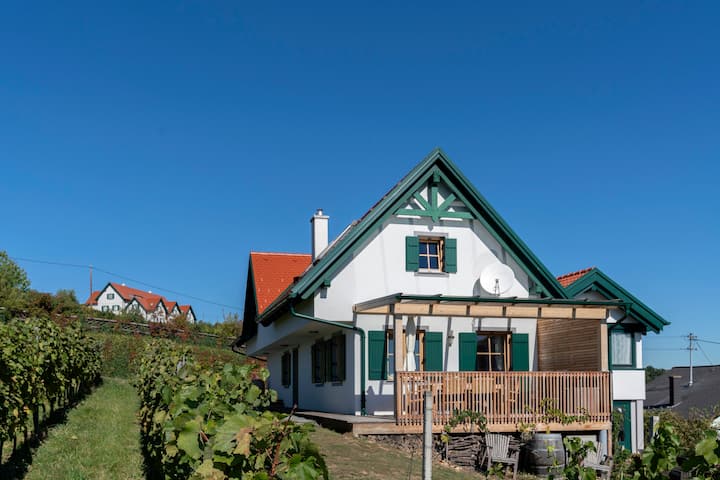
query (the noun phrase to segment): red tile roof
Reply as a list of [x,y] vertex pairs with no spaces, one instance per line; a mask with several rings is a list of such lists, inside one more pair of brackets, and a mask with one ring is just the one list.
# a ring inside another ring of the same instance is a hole
[[93,291],[88,299],[85,303],[85,305],[95,305],[97,304],[97,300],[101,292],[102,291]]
[[596,267],[591,267],[562,275],[556,278],[563,287],[567,287],[594,269]]
[[182,305],[178,308],[180,308],[181,313],[186,314],[188,313],[191,308],[191,306],[189,305]]
[[163,301],[168,311],[168,312],[172,312],[176,305],[177,307],[177,302],[174,301],[172,302],[169,301],[163,297]]
[[251,252],[251,264],[254,280],[258,314],[262,313],[283,291],[293,283],[294,279],[302,274],[310,265],[312,261],[312,256],[308,254],[271,253]]

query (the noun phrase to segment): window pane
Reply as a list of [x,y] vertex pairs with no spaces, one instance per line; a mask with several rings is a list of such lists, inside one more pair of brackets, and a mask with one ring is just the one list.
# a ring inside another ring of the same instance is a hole
[[492,367],[492,371],[503,371],[505,370],[504,365],[504,357],[501,355],[494,355],[491,357]]
[[438,257],[430,257],[430,268],[433,269],[438,269]]
[[503,353],[504,351],[505,337],[503,336],[491,336],[490,339],[492,352],[495,353]]
[[429,253],[432,255],[437,255],[438,253],[438,244],[434,242],[430,243],[428,243]]
[[428,268],[428,258],[425,256],[420,256],[419,259],[419,268]]
[[632,365],[632,336],[630,333],[620,332],[613,332],[611,337],[612,341],[612,360],[614,365]]
[[489,361],[488,356],[484,355],[477,355],[476,358],[476,371],[489,371]]
[[427,255],[428,251],[428,243],[426,242],[420,242],[419,245],[419,251],[421,255]]
[[488,347],[489,347],[488,342],[488,336],[484,335],[478,335],[477,338],[477,352],[480,352],[485,353],[489,352]]

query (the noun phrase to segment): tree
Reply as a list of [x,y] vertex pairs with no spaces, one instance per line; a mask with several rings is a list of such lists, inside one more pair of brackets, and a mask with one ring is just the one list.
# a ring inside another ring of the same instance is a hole
[[646,383],[648,383],[654,379],[666,373],[666,370],[660,368],[656,368],[652,366],[648,365],[645,369]]
[[12,261],[5,251],[0,251],[0,314],[9,317],[14,316],[21,312],[25,306],[26,299],[30,284],[25,271]]

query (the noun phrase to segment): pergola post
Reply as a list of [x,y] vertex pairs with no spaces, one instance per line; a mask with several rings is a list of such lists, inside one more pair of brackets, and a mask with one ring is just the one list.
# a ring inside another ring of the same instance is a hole
[[395,406],[395,413],[396,421],[401,413],[402,397],[402,387],[398,373],[399,372],[405,371],[404,364],[405,366],[403,353],[404,351],[405,336],[403,328],[404,319],[402,315],[396,315],[394,318],[393,332],[394,350],[395,359],[394,364],[395,369],[393,378],[394,380]]

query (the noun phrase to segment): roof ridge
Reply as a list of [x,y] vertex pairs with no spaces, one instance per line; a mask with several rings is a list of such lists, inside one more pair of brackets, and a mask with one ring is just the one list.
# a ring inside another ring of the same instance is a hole
[[591,267],[584,268],[579,270],[567,273],[557,276],[558,279],[566,278],[572,276],[577,275],[582,273],[583,274],[588,272],[598,267],[594,266],[591,266]]
[[258,255],[276,255],[297,256],[307,256],[309,257],[313,255],[309,253],[302,253],[280,252],[265,252],[251,251],[250,254],[253,255],[253,254]]

